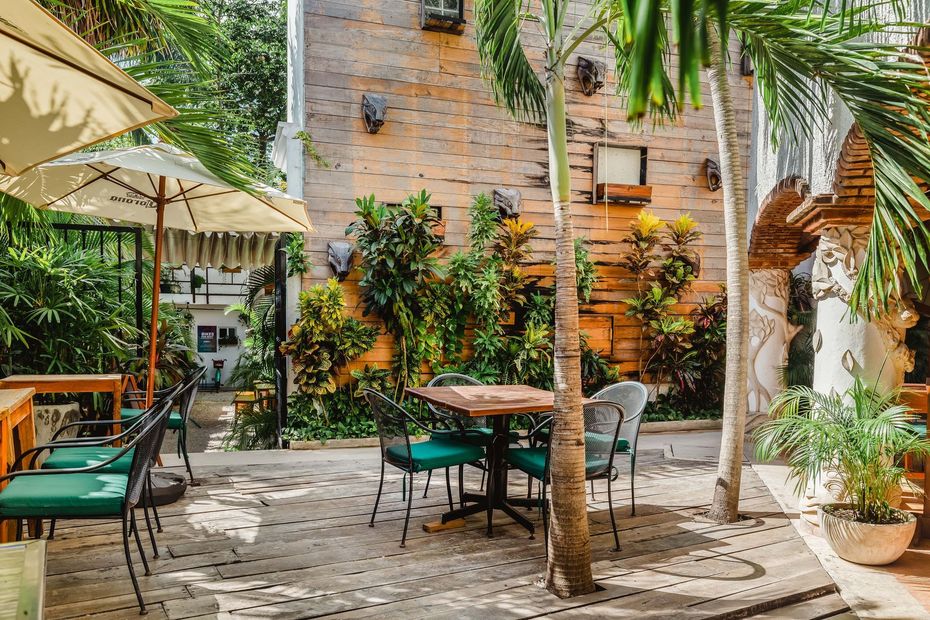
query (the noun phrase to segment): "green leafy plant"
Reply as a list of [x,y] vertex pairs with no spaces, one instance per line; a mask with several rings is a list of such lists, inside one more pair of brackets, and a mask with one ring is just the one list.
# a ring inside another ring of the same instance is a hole
[[361,259],[358,269],[363,273],[360,282],[365,316],[372,312],[381,318],[388,332],[393,335],[395,348],[394,365],[398,376],[397,395],[401,394],[405,386],[418,384],[422,367],[433,347],[428,340],[433,328],[422,318],[431,310],[426,303],[430,297],[427,292],[432,282],[444,278],[444,272],[434,254],[443,244],[435,229],[440,223],[435,210],[429,205],[430,195],[424,190],[417,194],[410,195],[399,206],[389,206],[376,202],[374,195],[357,199],[356,220],[346,230],[346,235],[354,237]]
[[251,404],[239,413],[234,423],[225,437],[223,443],[224,449],[231,451],[258,450],[272,449],[277,447],[278,431],[278,422],[277,413],[273,405],[273,399],[263,399]]
[[334,279],[330,279],[326,285],[317,285],[301,293],[299,298],[300,318],[290,330],[288,340],[281,345],[281,352],[290,357],[295,376],[294,381],[299,392],[312,396],[320,396],[334,392],[336,388],[336,371],[372,348],[379,331],[345,315],[345,302],[341,285]]
[[284,243],[287,260],[287,277],[301,276],[309,272],[312,266],[305,248],[305,241],[303,233],[286,233],[285,244]]
[[[811,286],[811,277],[806,274],[791,274],[789,282],[788,315],[788,322],[800,328],[789,344],[787,362],[779,370],[779,379],[783,386],[801,385],[812,386],[815,354],[812,341],[816,319],[816,313]],[[912,337],[916,330],[908,329],[907,336]],[[926,374],[918,376],[921,382],[925,380]]]
[[131,342],[140,336],[128,319],[132,309],[118,301],[118,280],[129,276],[100,256],[97,251],[86,251],[65,242],[22,248],[8,247],[0,250],[0,371],[4,374],[62,374],[111,372],[130,359]]
[[906,514],[892,507],[888,501],[906,480],[905,469],[898,464],[898,456],[905,453],[925,457],[930,453],[930,443],[911,429],[912,412],[905,405],[899,404],[900,391],[881,391],[865,385],[859,377],[844,394],[823,394],[805,386],[791,386],[776,396],[770,404],[771,419],[762,424],[754,433],[757,457],[766,461],[785,456],[798,493],[810,483],[819,480],[826,470],[834,471],[840,488],[836,489],[842,501],[849,504],[853,520],[871,524],[896,523],[906,519]]

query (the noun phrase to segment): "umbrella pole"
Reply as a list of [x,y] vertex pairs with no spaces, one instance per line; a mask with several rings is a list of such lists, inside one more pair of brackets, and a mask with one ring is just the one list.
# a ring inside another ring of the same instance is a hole
[[164,228],[164,211],[166,203],[166,180],[164,176],[159,177],[158,192],[156,199],[156,219],[154,249],[153,287],[150,332],[150,346],[148,368],[148,374],[146,382],[146,408],[151,407],[153,402],[157,362],[157,350],[158,334],[161,263]]

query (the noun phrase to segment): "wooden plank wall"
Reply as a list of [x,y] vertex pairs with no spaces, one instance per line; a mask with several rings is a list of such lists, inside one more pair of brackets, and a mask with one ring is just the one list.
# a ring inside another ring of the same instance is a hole
[[[463,245],[467,226],[467,207],[473,195],[500,187],[518,188],[522,193],[524,218],[536,223],[541,237],[533,244],[539,264],[531,269],[537,273],[551,273],[550,262],[554,248],[545,130],[514,121],[494,103],[482,78],[474,42],[473,0],[465,0],[468,25],[462,36],[420,30],[418,0],[307,0],[305,18],[307,127],[319,152],[332,166],[323,170],[308,158],[305,192],[316,231],[307,241],[315,267],[303,283],[306,287],[330,276],[326,254],[327,241],[344,239],[344,228],[354,219],[355,197],[374,193],[381,202],[399,202],[408,194],[427,188],[447,223],[445,255]],[[703,163],[707,157],[719,160],[712,109],[687,110],[674,126],[654,130],[649,122],[637,129],[626,123],[619,100],[613,95],[614,74],[611,70],[607,87],[591,98],[582,94],[572,59],[567,76],[574,223],[576,235],[590,239],[602,279],[589,304],[582,307],[582,324],[592,343],[628,371],[637,367],[638,326],[622,314],[633,287],[629,274],[617,265],[625,247],[620,242],[639,209],[631,206],[591,204],[593,148],[598,143],[648,147],[648,182],[653,188],[652,209],[665,220],[690,211],[705,235],[699,249],[704,267],[691,301],[716,292],[726,273],[721,191],[713,194],[706,187]],[[745,159],[748,163],[751,122],[751,83],[733,67],[731,78]],[[365,92],[387,96],[386,122],[377,135],[366,133],[360,103]],[[386,337],[359,362],[389,365],[391,341]],[[347,300],[360,316],[356,273],[345,282]],[[604,60],[604,49],[593,42],[580,47],[580,54]],[[539,35],[529,34],[533,62],[541,62],[543,52]],[[711,95],[705,81],[703,100],[709,104]],[[731,55],[738,59],[738,45],[732,45]],[[579,2],[577,16],[585,11]]]

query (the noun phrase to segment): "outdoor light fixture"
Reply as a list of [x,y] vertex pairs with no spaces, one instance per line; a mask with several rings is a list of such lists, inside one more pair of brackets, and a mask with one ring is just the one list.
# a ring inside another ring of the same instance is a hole
[[462,34],[465,28],[464,9],[464,0],[421,0],[421,29],[443,32],[454,34]]
[[605,85],[606,73],[606,63],[584,57],[578,57],[576,73],[581,85],[583,93],[587,96],[592,96]]
[[333,276],[340,282],[344,281],[348,275],[351,269],[353,261],[354,245],[345,241],[328,241],[328,263],[331,269]]
[[384,122],[387,106],[386,96],[364,93],[362,101],[362,110],[367,132],[373,134],[378,133]]
[[514,219],[519,217],[521,213],[521,195],[520,190],[504,188],[497,188],[493,190],[493,203],[497,208],[501,219]]
[[710,191],[715,192],[719,190],[722,186],[722,178],[719,164],[715,161],[709,158],[705,159],[705,170],[708,187]]

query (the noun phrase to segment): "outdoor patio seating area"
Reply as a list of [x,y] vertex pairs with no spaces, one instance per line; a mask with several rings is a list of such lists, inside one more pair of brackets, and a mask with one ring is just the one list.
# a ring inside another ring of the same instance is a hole
[[[153,576],[139,578],[152,618],[244,617],[260,618],[364,617],[445,618],[628,617],[736,618],[766,612],[765,618],[848,618],[846,604],[834,592],[834,585],[752,469],[745,467],[741,507],[750,520],[724,526],[696,522],[693,515],[707,509],[705,490],[717,472],[714,463],[666,459],[661,449],[642,452],[637,479],[637,516],[629,517],[629,490],[615,494],[622,550],[614,553],[604,482],[595,483],[596,501],[589,501],[594,568],[599,592],[561,601],[535,584],[545,567],[542,535],[531,541],[522,527],[497,514],[494,538],[486,538],[484,516],[468,517],[466,527],[427,534],[420,527],[446,509],[445,489],[436,484],[425,499],[421,498],[425,476],[418,478],[411,527],[406,548],[399,547],[405,503],[400,500],[401,473],[389,472],[375,528],[367,526],[378,485],[378,449],[354,449],[272,455],[256,452],[252,464],[238,454],[213,455],[225,465],[196,468],[202,486],[191,488],[181,502],[162,508],[161,559],[151,560]],[[47,612],[49,618],[125,618],[137,614],[135,598],[123,563],[118,523],[63,522],[48,547]],[[478,488],[481,473],[473,469],[466,477],[466,488]],[[527,515],[539,524],[535,510]]]

